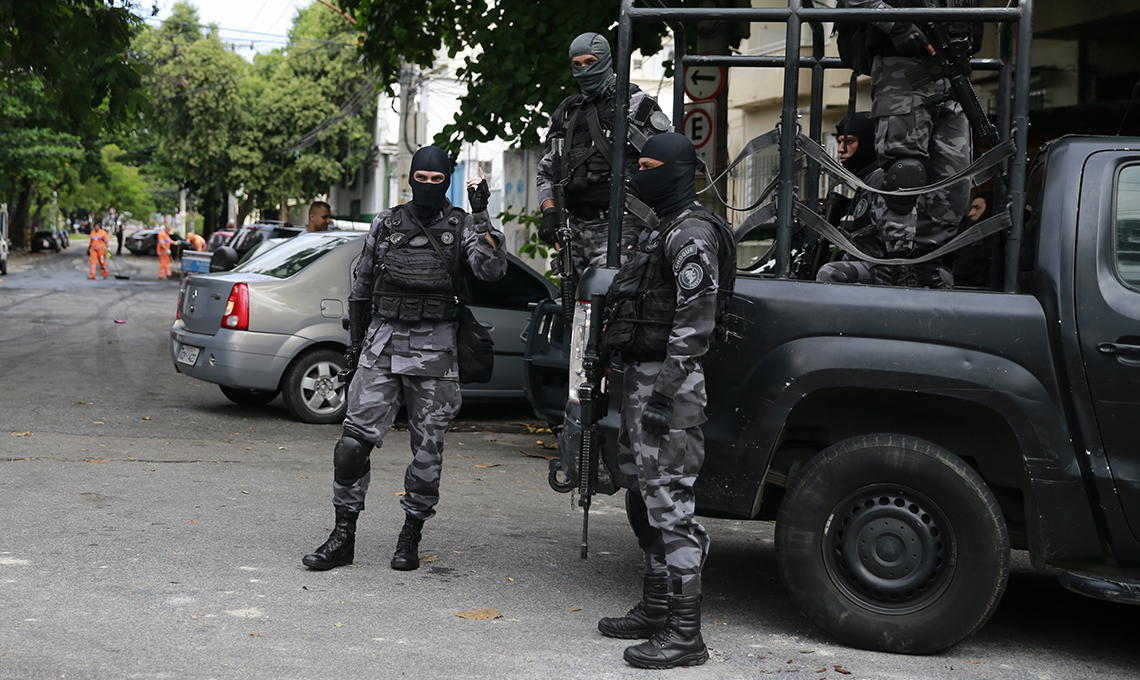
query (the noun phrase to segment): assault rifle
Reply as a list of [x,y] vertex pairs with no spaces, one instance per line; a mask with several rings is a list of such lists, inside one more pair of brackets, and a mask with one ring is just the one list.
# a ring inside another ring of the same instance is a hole
[[562,302],[564,323],[567,329],[572,326],[577,282],[575,278],[572,245],[573,240],[566,213],[564,185],[567,179],[564,151],[565,140],[561,138],[552,139],[556,181],[552,187],[552,197],[557,214],[558,222],[556,237],[560,249],[556,260],[560,279],[560,293]]
[[[971,72],[970,59],[973,52],[973,42],[969,31],[958,30],[951,32],[946,22],[916,21],[915,25],[927,36],[934,53],[927,56],[923,68],[906,73],[908,80],[913,87],[920,87],[937,79],[946,78],[950,85],[953,98],[959,102],[971,126],[986,145],[995,147],[999,141],[998,132],[983,110],[968,76]],[[924,8],[934,8],[933,0],[902,0],[897,5]]]
[[579,504],[583,509],[583,524],[580,558],[586,560],[588,553],[588,519],[592,498],[596,489],[600,448],[598,420],[604,409],[601,403],[601,382],[604,375],[601,343],[605,298],[604,294],[592,295],[588,321],[589,333],[583,360],[583,373],[584,381],[578,388],[581,424],[580,447],[577,463]]

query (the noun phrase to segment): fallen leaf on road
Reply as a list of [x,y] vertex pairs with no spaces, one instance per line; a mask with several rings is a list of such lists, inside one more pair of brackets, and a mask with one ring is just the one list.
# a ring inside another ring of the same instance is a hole
[[102,421],[92,421],[92,424],[97,424],[101,425],[106,424]]
[[95,464],[101,463],[105,463],[110,462],[110,459],[104,458],[92,458],[90,459],[82,459],[82,461],[80,462],[97,463]]
[[344,624],[340,622],[338,622],[334,624],[336,627],[342,627]]
[[508,581],[513,582],[515,581],[515,579],[511,577],[508,577]]
[[247,496],[250,492],[243,490],[240,492],[243,494],[247,494]]
[[17,433],[11,433],[11,437],[12,436],[22,437],[33,436],[33,432],[31,431],[25,431],[27,432]]
[[543,459],[550,460],[556,458],[556,456],[539,454],[535,454],[529,453],[521,449],[517,449],[519,452],[528,457],[538,458]]
[[523,434],[546,434],[551,433],[551,428],[523,422],[513,422],[510,424],[519,426],[523,428]]
[[432,555],[424,555],[419,558],[422,563],[433,562],[440,560],[437,556]]
[[150,417],[143,417],[142,420],[144,420],[149,421],[153,419]]
[[581,608],[572,608],[568,611],[572,612],[581,611]]
[[484,609],[460,611],[455,614],[458,617],[471,620],[491,620],[503,617],[497,608],[484,608]]
[[406,492],[402,491],[401,492],[397,492],[393,495],[401,496],[404,496]]
[[261,634],[259,632],[257,633],[250,633],[250,636],[255,637],[260,637]]
[[851,671],[845,669],[841,666],[839,665],[835,665],[834,670],[839,673],[847,675],[851,674]]
[[826,673],[828,669],[825,667],[826,668],[819,669],[816,671],[814,672],[819,673]]
[[476,464],[475,467],[483,469],[491,468],[500,466],[499,464],[489,463],[482,464]]

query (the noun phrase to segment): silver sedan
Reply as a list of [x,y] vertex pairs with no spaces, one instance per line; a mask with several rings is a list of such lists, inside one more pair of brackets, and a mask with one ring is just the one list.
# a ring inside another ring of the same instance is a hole
[[[176,318],[171,330],[171,355],[176,371],[219,385],[224,395],[238,405],[266,405],[280,393],[287,409],[300,420],[321,424],[342,421],[346,408],[345,388],[336,379],[349,336],[340,319],[345,315],[352,274],[363,247],[364,233],[323,232],[300,235],[228,272],[189,276],[181,287]],[[529,321],[531,304],[554,297],[557,291],[549,281],[510,254],[508,272],[500,282],[472,281],[473,313],[490,331],[495,344],[495,369],[491,383],[463,387],[464,398],[523,399],[523,333]]]

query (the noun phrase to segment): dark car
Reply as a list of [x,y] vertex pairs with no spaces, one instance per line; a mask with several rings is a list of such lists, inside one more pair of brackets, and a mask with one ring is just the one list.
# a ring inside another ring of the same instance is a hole
[[54,230],[47,229],[36,231],[33,236],[30,245],[30,251],[34,252],[50,250],[56,252],[60,252],[65,246],[62,238],[58,232]]
[[305,228],[282,222],[261,222],[253,224],[244,225],[238,229],[226,244],[215,249],[210,263],[210,272],[230,271],[240,262],[249,251],[262,242],[272,239],[290,238],[306,232]]
[[[125,245],[130,252],[136,255],[146,255],[153,256],[157,254],[157,236],[160,230],[156,229],[143,229],[135,232],[125,240]],[[180,256],[182,249],[192,247],[177,232],[170,232],[170,236],[173,241],[171,248],[171,255],[176,258]]]
[[214,232],[207,241],[206,248],[206,252],[213,252],[228,242],[232,237],[235,232],[227,230],[220,230]]

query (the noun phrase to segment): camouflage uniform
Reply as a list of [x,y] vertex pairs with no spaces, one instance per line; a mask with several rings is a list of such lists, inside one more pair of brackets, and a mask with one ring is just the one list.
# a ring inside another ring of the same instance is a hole
[[[600,189],[605,196],[600,202],[587,205],[574,204],[572,196],[567,196],[568,219],[574,242],[573,258],[576,278],[589,266],[607,266],[609,231],[609,190],[612,175],[608,172],[603,176],[592,178],[591,189]],[[553,199],[552,185],[559,179],[555,176],[556,161],[552,147],[552,138],[570,132],[563,129],[566,123],[565,112],[568,107],[582,99],[582,95],[576,94],[564,100],[556,110],[552,120],[552,127],[546,141],[546,151],[538,164],[536,183],[539,204]],[[659,123],[664,115],[652,96],[631,85],[629,124],[649,137],[668,129]],[[628,212],[624,212],[622,220],[621,253],[626,253],[644,227],[642,221]],[[631,143],[626,143],[626,161],[636,166],[639,150]],[[602,95],[604,101],[613,107],[612,91],[614,81],[607,86],[612,90]],[[593,102],[587,101],[581,105],[583,118],[587,106],[594,106]],[[565,152],[568,156],[571,148],[582,148],[580,144],[568,145]],[[660,114],[655,120],[657,127],[649,120],[653,113]],[[600,118],[605,128],[607,116],[601,114]],[[607,135],[612,137],[612,130],[606,129]],[[591,139],[586,146],[594,144]]]
[[[877,119],[876,150],[885,167],[901,159],[918,159],[926,168],[925,184],[933,184],[964,169],[970,162],[972,154],[972,133],[961,106],[951,95],[948,82],[942,78],[915,89],[908,81],[905,73],[922,64],[922,59],[899,55],[886,40],[887,47],[874,58],[871,75],[872,97],[871,115]],[[882,195],[876,195],[871,206],[872,215],[888,257],[912,257],[931,252],[954,237],[967,207],[970,185],[967,179],[943,189],[923,194],[913,208],[906,212],[896,212]],[[891,4],[882,0],[840,0],[840,6],[856,8],[891,8]],[[875,26],[889,34],[902,24],[878,21]],[[946,285],[948,270],[941,268]],[[926,102],[943,100],[933,104]]]
[[[348,408],[343,429],[378,448],[403,403],[407,408],[413,458],[405,473],[405,494],[400,501],[407,515],[423,521],[433,516],[438,499],[444,435],[461,406],[456,349],[457,320],[411,322],[373,318],[348,393]],[[476,277],[488,281],[500,280],[506,271],[507,263],[503,249],[492,246],[485,237],[488,232],[503,244],[504,234],[492,228],[487,211],[465,216],[461,238],[466,259]],[[393,214],[391,209],[380,213],[371,225],[349,299],[370,301],[373,293],[374,267],[390,245],[389,240],[377,240],[383,224]],[[370,477],[367,460],[361,467],[365,474],[349,485],[334,481],[334,506],[362,511]],[[452,206],[446,201],[441,214],[447,214]]]
[[[704,410],[707,400],[701,357],[707,352],[715,326],[719,270],[717,233],[707,221],[682,215],[683,221],[665,237],[665,262],[676,279],[676,310],[664,361],[638,361],[626,363],[619,444],[619,464],[629,490],[630,519],[644,552],[644,574],[648,576],[668,574],[675,594],[694,595],[701,592],[701,570],[709,548],[709,538],[703,526],[696,520],[694,486],[704,459],[704,440],[700,425],[706,420]],[[672,400],[672,421],[667,436],[647,433],[641,423],[642,411],[655,394]]]

